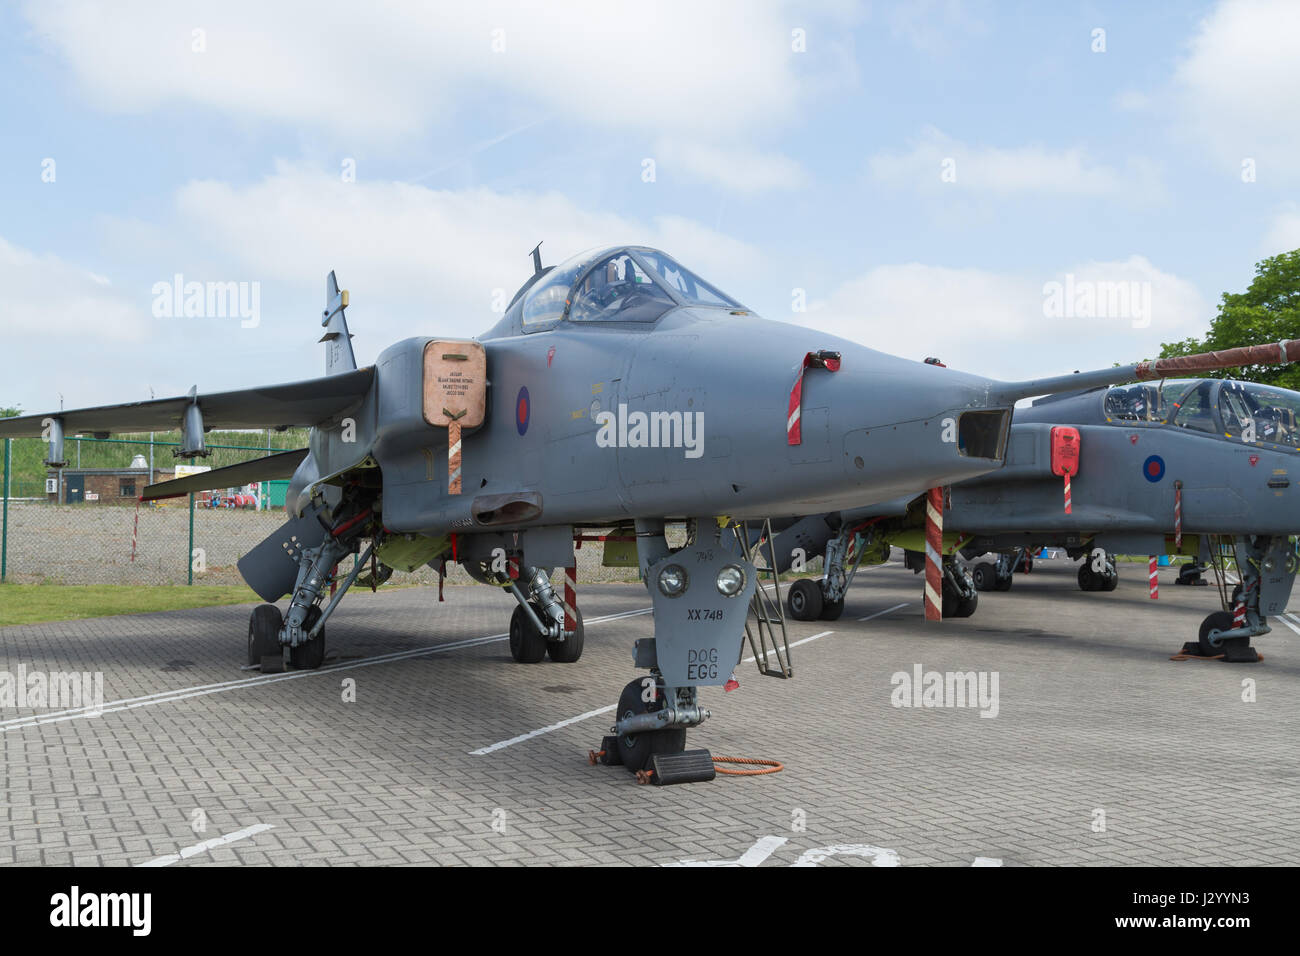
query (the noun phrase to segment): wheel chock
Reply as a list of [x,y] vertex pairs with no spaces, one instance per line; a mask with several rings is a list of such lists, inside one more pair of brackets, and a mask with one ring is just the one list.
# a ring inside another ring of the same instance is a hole
[[623,765],[617,745],[617,738],[614,736],[606,736],[602,738],[601,749],[603,753],[599,759],[602,764],[609,765]]
[[652,756],[651,765],[653,772],[652,782],[658,786],[676,784],[709,781],[715,779],[716,771],[711,753],[706,749],[698,749],[666,754],[656,754]]
[[1263,659],[1253,647],[1243,641],[1239,646],[1231,641],[1226,641],[1223,648],[1224,653],[1223,658],[1224,662],[1235,663],[1255,663]]

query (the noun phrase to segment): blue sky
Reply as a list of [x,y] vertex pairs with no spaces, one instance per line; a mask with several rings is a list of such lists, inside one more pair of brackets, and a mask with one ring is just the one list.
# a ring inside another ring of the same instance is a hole
[[[350,291],[359,360],[407,334],[473,335],[494,323],[493,304],[525,280],[536,241],[550,263],[591,246],[629,242],[659,245],[765,316],[808,325],[914,358],[934,354],[971,371],[1012,379],[1153,356],[1161,342],[1203,332],[1221,293],[1243,289],[1261,257],[1299,246],[1300,4],[1265,2],[1139,4],[576,2],[555,6],[517,4],[121,3],[58,2],[0,5],[0,289],[0,402],[36,410],[124,400],[314,376],[322,370],[317,317],[331,267]],[[181,273],[187,281],[257,283],[261,310],[254,328],[232,316],[156,317],[154,285]],[[1151,295],[1145,319],[1046,315],[1044,286],[1070,274],[1083,282],[1140,283]]]

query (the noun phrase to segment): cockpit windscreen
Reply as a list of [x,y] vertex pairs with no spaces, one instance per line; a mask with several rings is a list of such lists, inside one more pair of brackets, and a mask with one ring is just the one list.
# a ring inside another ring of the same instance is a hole
[[1226,435],[1248,443],[1261,442],[1300,448],[1300,430],[1297,425],[1300,415],[1300,393],[1253,383],[1230,381],[1224,383],[1219,395],[1219,410]]
[[638,250],[638,255],[655,273],[657,278],[691,304],[736,310],[744,310],[743,306],[703,280],[664,253],[656,250]]

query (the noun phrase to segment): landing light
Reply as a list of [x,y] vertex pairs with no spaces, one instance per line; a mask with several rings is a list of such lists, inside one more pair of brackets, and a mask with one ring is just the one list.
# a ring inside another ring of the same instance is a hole
[[716,579],[716,585],[720,593],[727,597],[736,596],[744,587],[746,579],[743,569],[735,565],[729,565],[722,568],[718,573]]
[[672,598],[680,596],[686,589],[688,585],[688,575],[684,568],[679,565],[671,564],[662,569],[658,576],[658,587],[665,596]]

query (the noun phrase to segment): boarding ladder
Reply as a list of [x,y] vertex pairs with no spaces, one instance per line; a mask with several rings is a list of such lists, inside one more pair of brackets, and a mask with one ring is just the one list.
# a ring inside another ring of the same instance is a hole
[[[745,632],[747,641],[759,670],[763,675],[787,679],[793,676],[775,553],[774,539],[770,519],[765,519],[757,542],[750,542],[748,523],[740,522],[734,526],[734,532],[743,551],[757,565],[759,559],[765,559],[767,567],[757,567],[758,581],[746,617]],[[762,583],[765,576],[770,578],[770,584]]]

